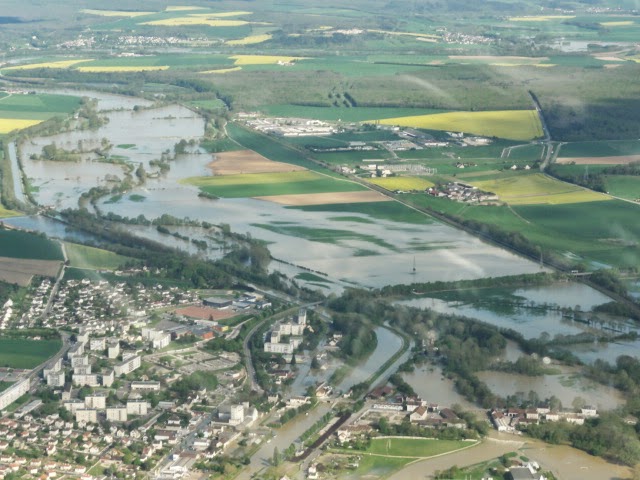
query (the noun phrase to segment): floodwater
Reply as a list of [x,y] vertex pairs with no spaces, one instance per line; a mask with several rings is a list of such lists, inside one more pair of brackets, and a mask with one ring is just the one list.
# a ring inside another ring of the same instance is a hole
[[539,441],[506,434],[502,434],[492,431],[487,439],[479,445],[466,450],[410,464],[405,468],[390,476],[388,480],[414,480],[431,479],[437,470],[444,470],[454,465],[461,467],[468,466],[489,461],[497,458],[506,453],[515,451],[533,461],[537,461],[544,470],[549,470],[558,478],[564,480],[616,480],[627,479],[632,476],[629,467],[613,464],[568,446],[549,445]]
[[93,235],[80,231],[68,226],[62,222],[55,220],[51,218],[37,215],[31,216],[13,217],[1,220],[3,223],[17,228],[34,232],[46,234],[48,237],[85,243],[92,243],[97,244],[101,243],[100,239]]
[[491,371],[484,371],[477,374],[480,380],[486,383],[490,390],[496,394],[505,397],[509,395],[521,395],[525,400],[530,390],[534,390],[541,400],[555,396],[560,400],[565,408],[571,408],[573,400],[577,397],[581,397],[587,400],[589,404],[596,406],[601,410],[607,410],[614,409],[624,404],[625,400],[620,392],[612,387],[608,387],[586,379],[578,372],[568,372],[556,375],[547,375],[533,377],[519,374]]
[[377,338],[377,345],[375,349],[361,365],[355,367],[345,379],[336,388],[346,393],[353,385],[365,381],[369,378],[389,360],[396,352],[400,350],[403,344],[402,338],[387,328],[381,327],[377,327],[375,331]]
[[[589,324],[574,320],[563,315],[559,308],[580,306],[586,317],[590,317],[590,312],[593,307],[610,301],[610,298],[586,285],[577,283],[560,283],[549,286],[510,290],[504,289],[487,289],[486,294],[479,299],[464,301],[422,297],[403,301],[398,303],[419,308],[428,308],[442,313],[459,315],[477,319],[501,328],[508,328],[516,330],[526,338],[537,338],[541,336],[577,335],[583,333],[612,334],[639,331],[631,322],[603,318]],[[598,358],[613,362],[620,355],[637,355],[640,341],[625,341],[602,343],[596,341],[592,343],[567,345],[562,347],[573,353],[584,362],[592,362]]]
[[[273,264],[272,269],[296,274],[309,269],[328,274],[325,291],[340,293],[346,286],[379,287],[391,284],[466,279],[536,272],[540,270],[536,264],[483,242],[472,236],[425,217],[424,224],[412,225],[370,218],[366,215],[349,213],[349,217],[358,217],[368,223],[335,218],[336,212],[306,212],[252,199],[231,199],[211,200],[198,197],[198,189],[179,182],[186,177],[211,174],[206,167],[212,156],[197,150],[170,161],[171,171],[162,175],[148,164],[181,140],[198,140],[204,133],[204,120],[195,113],[178,105],[132,110],[135,105],[149,107],[149,102],[136,98],[86,91],[59,90],[55,92],[97,98],[99,109],[109,118],[109,122],[95,131],[72,131],[48,137],[34,138],[21,145],[22,160],[26,174],[37,189],[34,195],[39,203],[57,208],[77,208],[80,195],[95,186],[112,187],[126,175],[122,165],[97,162],[96,153],[89,152],[79,163],[35,161],[28,158],[33,154],[39,155],[43,147],[52,143],[69,151],[82,145],[84,151],[98,148],[105,138],[113,145],[110,153],[137,167],[141,163],[148,172],[146,183],[118,198],[104,198],[99,205],[100,210],[130,217],[143,215],[151,219],[166,213],[179,218],[187,217],[217,224],[228,223],[235,232],[250,234],[267,242],[274,257],[293,264],[290,268]],[[316,228],[358,233],[329,243],[313,235]],[[321,288],[310,280],[303,280],[312,288]],[[288,231],[272,231],[284,225]],[[310,229],[304,234],[299,233],[300,227]]]
[[413,372],[402,374],[403,378],[414,390],[422,399],[430,403],[436,403],[442,406],[450,407],[456,403],[463,407],[473,409],[478,407],[467,400],[455,390],[453,381],[444,377],[440,366],[427,364],[425,365],[417,366]]
[[[76,130],[47,137],[32,138],[21,144],[21,159],[25,173],[38,191],[33,194],[39,203],[57,208],[75,208],[80,195],[95,186],[112,187],[125,177],[126,170],[123,165],[102,162],[93,150],[101,148],[103,139],[107,139],[113,146],[109,152],[111,156],[135,165],[142,164],[149,176],[158,175],[157,170],[149,165],[150,161],[160,159],[163,152],[168,150],[173,156],[173,147],[182,139],[188,140],[201,138],[204,133],[204,119],[182,106],[173,105],[137,111],[117,110],[103,113],[110,121],[95,131]],[[41,155],[43,147],[52,144],[67,151],[80,150],[87,153],[82,154],[80,162],[53,162],[30,159],[32,155]],[[181,171],[186,162],[178,161],[173,167]],[[193,173],[186,170],[185,177]],[[199,169],[196,174],[201,174],[204,169]]]

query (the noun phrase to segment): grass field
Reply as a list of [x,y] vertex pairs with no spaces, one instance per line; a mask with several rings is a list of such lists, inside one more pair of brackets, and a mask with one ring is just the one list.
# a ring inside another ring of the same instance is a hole
[[627,202],[616,200],[550,205],[480,206],[474,206],[425,195],[403,194],[400,198],[419,207],[428,207],[436,211],[496,226],[506,231],[525,235],[527,239],[541,246],[543,252],[554,252],[560,255],[576,256],[588,266],[593,262],[604,263],[615,267],[626,268],[630,266],[640,266],[640,225],[636,220],[640,206]]
[[366,452],[372,454],[393,456],[428,457],[445,453],[473,445],[473,442],[444,440],[406,438],[374,438]]
[[0,218],[7,218],[22,215],[18,212],[16,212],[12,210],[6,209],[4,206],[0,205]]
[[129,259],[125,257],[106,250],[67,242],[65,242],[65,249],[72,267],[96,270],[114,270],[119,268]]
[[517,140],[530,140],[543,136],[542,126],[536,111],[532,110],[506,110],[502,111],[470,112],[454,112],[417,116],[377,119],[380,124],[391,125],[446,131],[462,132],[479,135]]
[[406,191],[419,190],[423,191],[428,188],[434,186],[433,183],[423,178],[417,177],[399,177],[373,178],[367,180],[367,182],[380,186],[388,190],[393,191],[399,190]]
[[611,195],[629,200],[636,201],[640,198],[640,177],[636,176],[631,176],[611,175],[606,177],[605,183],[606,183],[607,190]]
[[507,178],[500,178],[488,180],[470,182],[482,190],[496,193],[502,201],[512,205],[549,204],[579,203],[609,200],[610,197],[581,187],[565,183],[541,174],[530,174],[528,175],[519,175]]
[[34,340],[26,339],[6,338],[0,337],[0,367],[6,367],[24,369],[30,369],[36,367],[59,351],[62,346],[61,340]]
[[623,140],[621,141],[601,141],[573,142],[562,145],[558,154],[559,157],[608,157],[630,155],[636,155],[640,154],[640,140]]
[[357,183],[338,180],[308,171],[301,171],[297,172],[230,175],[209,177],[194,177],[183,180],[184,182],[198,187],[204,191],[225,198],[237,198],[319,193],[361,191],[366,189]]
[[21,231],[0,229],[0,251],[2,256],[15,258],[45,260],[63,260],[61,248],[59,244],[50,240],[45,237]]

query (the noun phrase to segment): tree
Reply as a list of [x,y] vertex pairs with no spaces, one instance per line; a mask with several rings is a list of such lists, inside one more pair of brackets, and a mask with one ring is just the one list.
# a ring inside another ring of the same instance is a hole
[[279,449],[276,447],[275,446],[272,458],[272,465],[276,467],[280,465],[281,459],[280,452],[279,454]]

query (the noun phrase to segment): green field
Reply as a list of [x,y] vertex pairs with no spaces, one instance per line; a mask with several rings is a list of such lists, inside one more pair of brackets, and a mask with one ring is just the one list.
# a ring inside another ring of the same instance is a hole
[[254,151],[271,160],[298,165],[313,170],[321,169],[316,164],[305,158],[303,154],[293,148],[283,145],[274,139],[266,135],[261,134],[235,124],[229,123],[226,128],[230,138],[246,148]]
[[607,190],[611,195],[629,200],[636,201],[640,198],[640,177],[636,176],[610,175],[605,179]]
[[11,382],[0,381],[0,392],[4,391],[5,390],[10,387],[10,386],[14,384]]
[[464,220],[474,220],[499,227],[505,231],[521,233],[528,239],[542,247],[543,252],[553,251],[560,255],[576,256],[589,266],[590,262],[602,263],[622,268],[640,265],[640,246],[637,241],[640,236],[640,225],[632,219],[637,218],[639,206],[631,203],[615,200],[600,202],[576,203],[556,205],[474,206],[425,195],[404,194],[398,197],[417,206],[431,208],[437,211],[457,216]]
[[286,207],[312,212],[356,213],[366,215],[374,219],[385,220],[408,224],[424,224],[433,223],[433,218],[405,206],[398,202],[366,202],[364,203],[336,204],[303,206],[295,207]]
[[560,149],[558,157],[602,157],[613,156],[636,155],[640,155],[640,140],[624,140],[622,141],[604,141],[574,142],[563,144]]
[[119,268],[128,260],[128,258],[103,249],[65,242],[65,249],[71,266],[77,268],[96,270],[114,270]]
[[50,240],[43,236],[15,230],[8,230],[0,229],[0,256],[29,259],[44,260],[63,260],[61,248],[59,244]]
[[62,346],[61,340],[36,340],[9,338],[0,337],[0,367],[6,367],[22,369],[30,369],[39,365],[59,351]]
[[317,193],[340,192],[361,191],[366,189],[357,183],[333,178],[309,171],[301,171],[299,172],[252,174],[246,174],[206,177],[197,177],[187,178],[184,182],[198,187],[203,191],[224,198],[240,198],[264,196]]
[[421,439],[411,438],[374,438],[366,452],[371,454],[392,456],[429,457],[445,453],[467,447],[474,444],[470,442],[447,440]]

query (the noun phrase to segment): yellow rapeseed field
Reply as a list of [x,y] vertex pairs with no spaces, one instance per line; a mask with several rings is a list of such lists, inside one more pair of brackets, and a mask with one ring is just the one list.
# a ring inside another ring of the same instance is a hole
[[411,116],[367,121],[366,123],[377,122],[381,124],[446,131],[463,132],[478,135],[516,140],[530,140],[543,136],[542,126],[536,110],[503,110],[501,111],[471,112],[464,111],[415,116]]
[[562,182],[537,173],[537,174],[524,175],[480,181],[469,182],[482,190],[496,193],[500,200],[511,205],[552,204],[582,203],[587,202],[609,200],[609,196],[580,187]]
[[435,185],[433,183],[423,178],[417,177],[402,177],[371,178],[366,181],[382,187],[388,190],[393,191],[400,190],[404,191],[419,190],[424,190]]
[[134,72],[151,71],[166,70],[170,68],[169,66],[84,66],[82,67],[78,67],[77,70],[84,73],[93,73],[116,72]]
[[235,40],[230,40],[226,42],[229,45],[245,45],[256,44],[264,42],[271,39],[273,35],[267,34],[263,34],[259,35],[254,35],[248,36],[244,38]]
[[76,59],[72,60],[68,60],[30,64],[8,67],[5,69],[18,70],[24,70],[40,68],[50,68],[63,69],[68,68],[79,63],[93,61],[93,59]]
[[240,20],[223,20],[216,18],[212,15],[203,16],[203,17],[193,15],[193,16],[171,18],[140,23],[143,25],[168,26],[183,26],[204,25],[214,27],[230,27],[247,25],[248,22]]
[[237,71],[242,70],[242,67],[238,66],[236,67],[223,69],[211,70],[201,72],[199,73],[208,74],[222,74]]
[[235,65],[261,65],[276,64],[280,62],[288,63],[294,61],[307,59],[309,57],[298,57],[282,56],[260,55],[235,55],[228,58],[235,60]]
[[156,12],[150,12],[128,11],[119,11],[87,9],[83,9],[79,11],[82,13],[101,16],[110,17],[132,17],[130,18],[141,16],[150,15]]
[[600,22],[600,25],[607,27],[625,26],[629,26],[634,25],[634,21],[610,21],[606,22]]
[[508,19],[509,21],[524,22],[544,22],[552,20],[556,20],[571,19],[576,17],[573,15],[543,15],[539,16],[529,16],[511,17]]
[[40,123],[44,120],[19,119],[5,118],[0,118],[0,134],[8,133],[12,131],[26,128]]

